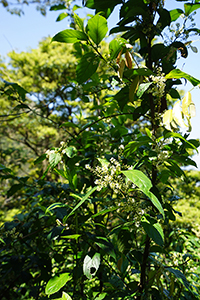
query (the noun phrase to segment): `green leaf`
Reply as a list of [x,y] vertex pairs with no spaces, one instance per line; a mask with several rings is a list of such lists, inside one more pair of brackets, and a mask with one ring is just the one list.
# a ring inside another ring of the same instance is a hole
[[52,169],[56,167],[56,166],[61,160],[61,154],[57,152],[58,153],[54,152],[52,153],[50,153],[49,158],[49,162]]
[[96,244],[107,254],[109,254],[116,262],[116,255],[115,253],[113,244],[106,238],[102,237],[97,237],[95,240],[95,244]]
[[185,15],[188,16],[190,15],[188,14],[192,14],[191,13],[199,8],[200,8],[200,4],[199,3],[195,4],[189,3],[185,3],[184,5]]
[[192,85],[195,86],[199,85],[200,84],[200,80],[199,80],[184,72],[178,69],[174,69],[165,76],[166,79],[170,79],[175,78],[179,79],[180,78],[184,78],[191,82]]
[[40,163],[46,159],[47,155],[45,154],[43,154],[37,158],[34,162],[34,166],[35,165],[39,163]]
[[187,144],[193,149],[195,149],[198,153],[198,151],[195,145],[189,141],[184,138],[181,134],[174,132],[169,131],[165,131],[164,134],[164,138],[167,139],[171,137],[176,138],[177,138],[183,141]]
[[[92,188],[88,193],[83,196],[79,196],[79,198],[81,198],[81,200],[74,208],[69,214],[69,215],[66,216],[64,221],[66,222],[66,221],[69,217],[70,216],[86,201],[89,197],[97,188],[96,186]],[[72,194],[71,194],[72,196],[74,195]]]
[[64,19],[68,16],[68,13],[64,12],[60,14],[59,14],[58,18],[57,16],[56,22],[58,22]]
[[107,295],[107,293],[100,293],[102,294],[97,293],[98,296],[94,298],[96,299],[93,300],[103,300]]
[[191,291],[190,286],[184,274],[180,271],[179,270],[168,267],[165,269],[167,270],[171,273],[174,274],[177,279],[182,283],[183,283],[186,288],[187,289]]
[[70,158],[74,157],[77,153],[77,150],[74,146],[70,146],[64,149],[66,155]]
[[18,184],[13,184],[9,190],[7,192],[7,196],[10,197],[16,193],[17,191],[21,190],[24,186],[24,184],[20,184],[22,183]]
[[84,31],[84,24],[82,19],[75,13],[74,14],[74,18],[75,22],[81,31]]
[[61,300],[71,300],[73,299],[69,296],[70,295],[64,292],[62,292],[62,296]]
[[149,87],[152,83],[153,82],[148,82],[150,83],[144,83],[140,84],[139,88],[138,89],[137,94],[138,98],[141,98],[144,93]]
[[77,66],[76,71],[77,81],[80,83],[82,83],[86,81],[95,73],[97,69],[99,64],[100,58],[93,53],[94,52],[89,52],[82,56],[81,60],[80,61]]
[[70,29],[66,29],[56,34],[52,39],[52,41],[55,41],[65,43],[75,43],[79,41],[87,41],[88,39],[87,35],[83,32],[76,30]]
[[63,4],[57,4],[59,5],[54,5],[50,7],[50,11],[54,11],[66,9],[66,6]]
[[126,86],[122,88],[114,97],[115,100],[117,100],[119,106],[122,111],[124,107],[129,101],[129,88],[130,87]]
[[26,99],[26,97],[25,97],[28,92],[29,91],[27,91],[19,85],[17,83],[9,82],[8,82],[4,80],[3,81],[5,84],[5,86],[10,86],[19,94],[23,101],[27,100]]
[[81,235],[79,234],[75,234],[73,235],[63,236],[59,237],[61,238],[64,239],[62,238],[67,239],[73,239],[77,240]]
[[160,17],[157,22],[158,25],[159,23],[159,30],[163,30],[165,27],[170,25],[171,21],[171,17],[169,11],[165,9],[162,8],[158,10],[158,12],[160,16]]
[[67,282],[71,280],[72,276],[71,278],[70,273],[64,273],[57,276],[55,276],[49,280],[47,284],[45,289],[45,293],[48,295],[51,295],[59,291]]
[[106,35],[108,30],[107,21],[105,18],[98,14],[96,15],[90,19],[88,21],[87,27],[89,36],[93,41],[96,45],[100,45],[99,44],[103,39]]
[[180,9],[174,9],[170,11],[169,11],[171,19],[172,22],[177,20],[183,13],[184,15],[184,12]]
[[117,58],[117,57],[119,53],[125,46],[125,45],[127,42],[125,39],[121,38],[115,38],[117,39],[113,39],[109,44],[110,59],[114,59]]
[[164,234],[162,228],[160,224],[156,222],[156,220],[151,217],[147,215],[142,217],[141,223],[145,231],[152,240],[157,244],[162,247],[164,243]]
[[54,203],[52,204],[48,207],[47,208],[45,212],[45,214],[49,214],[48,213],[52,214],[52,210],[57,209],[55,208],[60,208],[67,207],[67,205],[63,203],[57,202],[59,203]]
[[91,258],[90,256],[86,255],[86,256],[83,263],[83,272],[85,276],[89,279],[92,279],[95,275],[99,267],[100,263],[100,255],[99,253],[95,253],[95,255]]
[[149,178],[142,172],[138,170],[128,170],[126,171],[122,171],[123,174],[130,180],[150,199],[153,204],[159,211],[163,216],[164,218],[164,211],[161,204],[157,198],[150,190],[150,189],[152,186],[152,184]]

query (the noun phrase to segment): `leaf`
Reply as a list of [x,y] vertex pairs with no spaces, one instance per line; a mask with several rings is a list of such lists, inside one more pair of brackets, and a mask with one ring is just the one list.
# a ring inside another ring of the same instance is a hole
[[99,64],[100,58],[96,56],[93,52],[89,52],[82,56],[81,60],[80,61],[77,66],[76,70],[76,74],[78,83],[82,83],[86,81],[95,73],[97,69]]
[[75,239],[76,240],[82,235],[78,234],[73,234],[75,235],[61,236],[59,237],[61,238],[64,239],[62,238],[67,239]]
[[58,42],[67,43],[75,43],[79,41],[87,41],[88,39],[87,35],[83,32],[76,30],[71,29],[67,29],[58,33],[52,38],[52,42],[54,41]]
[[185,15],[188,16],[190,15],[188,14],[192,14],[191,13],[199,8],[200,8],[200,4],[199,3],[195,4],[191,3],[185,3],[184,5]]
[[134,96],[138,88],[139,84],[139,76],[136,76],[134,80],[133,80],[129,89],[129,98],[130,102],[133,102],[134,100]]
[[64,149],[66,155],[70,158],[74,157],[77,153],[77,150],[74,146],[70,146]]
[[70,295],[64,292],[62,292],[62,296],[61,300],[71,300],[73,299],[69,296]]
[[164,235],[163,230],[160,224],[156,222],[156,220],[151,217],[147,215],[142,217],[141,223],[145,231],[152,240],[157,244],[162,247],[164,243]]
[[64,12],[60,14],[59,15],[56,20],[56,22],[58,22],[62,20],[68,16],[68,13]]
[[55,293],[61,289],[66,283],[66,282],[70,281],[72,277],[71,278],[70,273],[62,273],[61,275],[55,276],[49,280],[45,288],[45,292],[47,295],[51,295]]
[[[66,221],[69,217],[70,216],[86,201],[89,197],[97,188],[97,186],[96,186],[94,187],[90,190],[89,191],[88,193],[83,196],[80,196],[81,200],[73,209],[65,218],[65,223]],[[72,195],[73,197],[73,194]]]
[[150,189],[152,186],[152,184],[149,178],[142,172],[138,170],[128,170],[126,171],[122,171],[123,174],[130,180],[150,199],[153,204],[159,211],[163,216],[164,218],[164,211],[161,204],[157,198],[150,190]]
[[123,110],[124,106],[126,105],[129,100],[129,88],[130,87],[126,86],[122,88],[114,97],[115,100],[117,100],[117,102],[121,110]]
[[165,133],[164,131],[164,138],[167,139],[171,137],[180,139],[181,140],[182,140],[187,144],[193,149],[195,149],[198,153],[197,147],[192,143],[184,138],[181,134],[174,132],[170,131],[166,131]]
[[86,256],[83,263],[83,272],[84,274],[88,279],[92,279],[95,275],[98,270],[100,263],[100,255],[99,253],[95,253],[95,255],[91,258],[90,256],[86,255]]
[[98,14],[96,15],[90,19],[88,21],[87,27],[89,36],[93,41],[96,45],[100,45],[99,44],[103,39],[106,35],[108,30],[107,21],[105,18]]
[[186,278],[184,274],[180,271],[179,270],[168,267],[166,267],[166,271],[167,269],[170,273],[174,274],[177,279],[182,283],[183,283],[186,288],[187,289],[191,291],[189,283]]
[[183,114],[189,117],[190,116],[188,111],[189,107],[192,102],[192,100],[191,93],[189,92],[187,92],[182,101],[182,108]]
[[43,154],[37,158],[34,162],[34,166],[35,165],[39,163],[40,163],[46,159],[47,155],[45,154]]
[[200,84],[200,80],[199,80],[184,72],[178,69],[174,69],[165,76],[166,79],[170,79],[175,78],[179,79],[180,78],[184,78],[191,82],[192,85],[195,86],[199,85]]
[[170,11],[169,11],[171,19],[172,22],[177,20],[183,13],[184,15],[184,12],[180,9],[174,9]]
[[126,49],[125,57],[125,61],[127,68],[131,69],[132,67],[132,63],[133,59],[129,51],[127,50]]
[[174,47],[181,52],[181,56],[185,58],[187,58],[188,54],[188,51],[186,46],[182,42],[178,41],[174,42],[169,46]]
[[50,166],[52,169],[56,167],[56,166],[61,160],[61,154],[57,152],[58,153],[54,152],[52,153],[50,153],[49,156],[49,160]]
[[173,107],[172,112],[172,117],[174,121],[175,121],[178,126],[183,127],[181,128],[187,127],[187,123],[186,125],[183,119],[180,102],[180,100],[179,100],[177,101],[176,101]]
[[122,79],[123,78],[123,74],[125,66],[125,61],[126,60],[122,59],[119,64],[118,73],[119,78]]
[[102,237],[97,237],[95,240],[95,244],[97,244],[105,253],[110,255],[114,260],[116,260],[116,256],[113,244],[106,238]]
[[81,31],[84,31],[84,24],[82,19],[75,13],[74,14],[74,18],[75,22]]
[[150,83],[144,83],[140,84],[139,88],[138,89],[137,94],[138,98],[141,98],[144,93],[149,87],[152,83],[153,82],[148,82]]
[[120,52],[125,46],[127,42],[125,39],[121,38],[115,38],[117,39],[113,39],[109,44],[110,59],[114,59],[117,58],[117,57]]
[[52,204],[48,207],[47,208],[45,212],[45,214],[49,214],[48,213],[52,214],[52,212],[51,211],[57,208],[60,208],[67,207],[67,205],[63,203],[57,202],[59,203],[54,203]]
[[59,5],[54,5],[50,7],[50,11],[54,11],[66,9],[66,6],[63,4],[57,4]]
[[163,125],[164,125],[166,129],[171,130],[171,126],[170,125],[173,119],[172,114],[172,109],[170,109],[166,111],[165,112],[163,115]]
[[7,192],[7,197],[11,197],[13,195],[18,191],[21,190],[24,186],[24,184],[20,184],[22,183],[18,184],[13,184],[11,187]]

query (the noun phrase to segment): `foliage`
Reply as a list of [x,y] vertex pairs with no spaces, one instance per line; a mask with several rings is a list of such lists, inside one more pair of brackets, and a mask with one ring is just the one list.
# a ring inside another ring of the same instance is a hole
[[[191,151],[197,151],[200,142],[189,138],[190,120],[194,113],[194,106],[190,93],[181,98],[177,86],[182,84],[181,79],[187,80],[194,86],[200,85],[200,81],[192,76],[176,68],[177,58],[187,59],[188,54],[186,32],[188,41],[191,32],[200,33],[197,29],[188,27],[189,16],[200,7],[198,3],[191,4],[186,3],[183,11],[179,9],[169,11],[164,8],[164,3],[160,1],[114,1],[86,0],[85,6],[95,10],[95,15],[90,17],[87,24],[74,12],[75,29],[67,29],[55,35],[52,40],[53,47],[60,47],[60,43],[73,44],[78,62],[76,66],[76,75],[70,72],[70,62],[65,79],[62,74],[65,62],[49,58],[48,63],[52,64],[56,71],[52,73],[43,60],[38,60],[33,50],[33,59],[36,70],[32,79],[30,79],[24,54],[16,58],[13,52],[13,67],[23,64],[24,78],[19,74],[23,88],[17,84],[6,83],[2,90],[2,96],[9,100],[20,99],[21,109],[30,110],[30,99],[26,99],[26,89],[32,89],[38,96],[36,103],[39,110],[47,112],[53,107],[54,112],[46,116],[42,120],[58,118],[60,125],[67,127],[66,135],[60,143],[56,143],[37,158],[35,164],[48,162],[47,170],[38,178],[18,176],[13,169],[1,164],[2,180],[14,181],[6,195],[14,198],[19,189],[21,200],[26,199],[27,207],[11,222],[6,222],[2,228],[1,269],[2,278],[0,294],[2,299],[138,299],[199,299],[199,278],[200,274],[199,261],[199,239],[191,227],[177,227],[175,220],[182,213],[175,209],[179,191],[190,196],[191,190],[184,192],[185,184],[181,190],[179,186],[181,180],[186,181],[186,186],[190,186],[191,176],[183,170],[183,166],[195,166],[195,162],[190,158]],[[109,42],[109,52],[105,50],[104,39],[108,33],[107,18],[119,3],[120,22],[109,33],[124,33],[120,38],[116,36]],[[184,18],[182,31],[169,30],[169,41],[161,40],[168,27],[181,16]],[[69,108],[76,102],[75,108],[78,113],[67,114],[67,120],[61,119],[66,113],[64,104],[69,103],[66,95],[70,97]],[[62,102],[64,106],[54,97],[58,87],[67,93]],[[45,77],[44,72],[53,79],[45,84],[39,81],[37,76]],[[182,125],[189,131],[184,135],[181,131]],[[10,76],[14,79],[15,72],[12,68]],[[58,135],[62,129],[57,127]]]

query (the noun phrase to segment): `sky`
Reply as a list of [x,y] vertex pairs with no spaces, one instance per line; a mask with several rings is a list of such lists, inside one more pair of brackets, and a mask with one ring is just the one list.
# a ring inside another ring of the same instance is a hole
[[[63,11],[48,11],[46,17],[42,16],[40,12],[35,9],[34,5],[27,6],[24,6],[24,10],[25,14],[20,17],[9,13],[5,9],[1,7],[0,20],[0,56],[6,59],[6,54],[14,49],[16,52],[27,51],[33,48],[37,48],[39,41],[48,36],[52,37],[59,31],[69,28],[69,19],[67,18],[59,22],[56,22],[57,16]],[[200,80],[200,55],[198,52],[197,54],[189,50],[189,56],[186,60],[183,58],[178,61],[178,68],[187,73],[188,73]],[[196,88],[191,91],[193,101],[196,107],[196,115],[192,120],[192,131],[189,138],[200,138],[200,88]],[[165,5],[167,9],[181,8],[182,3],[171,0],[166,0]],[[117,22],[117,9],[108,21],[109,28],[112,28]],[[193,39],[194,41],[192,45],[197,47],[200,53],[200,36],[195,36]],[[196,27],[200,29],[200,8],[195,17]],[[91,12],[91,10],[86,11],[85,9],[75,11],[82,17],[86,16],[87,12]],[[196,161],[199,171],[200,169],[200,155],[196,155],[192,158]],[[193,87],[189,84],[181,87],[187,92]]]

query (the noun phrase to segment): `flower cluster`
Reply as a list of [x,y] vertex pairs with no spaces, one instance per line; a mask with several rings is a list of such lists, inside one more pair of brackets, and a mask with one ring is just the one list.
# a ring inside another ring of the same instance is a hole
[[165,86],[166,86],[165,82],[166,82],[165,74],[161,73],[156,76],[151,75],[149,78],[152,83],[153,81],[153,83],[149,89],[148,91],[154,96],[159,97],[159,98],[163,96],[165,91]]
[[99,178],[95,180],[95,184],[98,186],[97,189],[99,191],[103,189],[105,187],[110,187],[114,192],[116,194],[122,193],[122,189],[124,191],[132,187],[132,182],[130,181],[125,182],[125,180],[121,174],[121,165],[119,161],[118,161],[113,157],[112,157],[109,162],[104,159],[105,160],[100,160],[101,162],[101,166],[98,166],[94,169],[91,168],[90,165],[85,165],[85,168],[89,170],[95,174],[95,175]]

